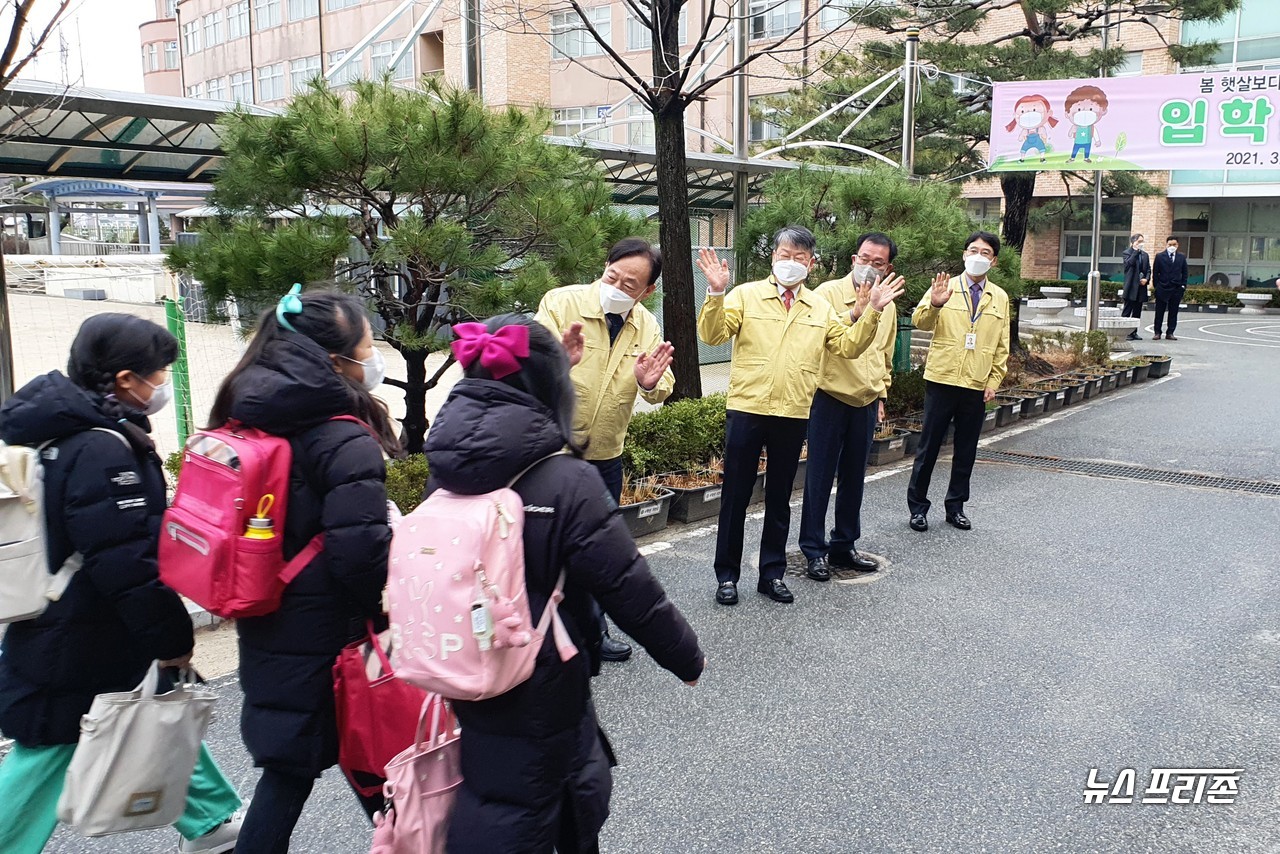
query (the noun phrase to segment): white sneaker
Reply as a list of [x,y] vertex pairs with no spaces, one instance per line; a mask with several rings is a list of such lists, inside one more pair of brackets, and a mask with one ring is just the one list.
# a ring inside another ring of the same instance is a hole
[[236,844],[243,820],[243,812],[238,812],[212,831],[194,840],[181,839],[178,848],[179,854],[223,854],[232,850]]

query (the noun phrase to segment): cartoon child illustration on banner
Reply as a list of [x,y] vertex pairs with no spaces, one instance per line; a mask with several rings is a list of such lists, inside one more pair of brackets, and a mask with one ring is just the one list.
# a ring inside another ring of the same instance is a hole
[[1039,155],[1040,162],[1045,162],[1048,150],[1046,125],[1050,128],[1056,127],[1059,121],[1052,113],[1052,108],[1047,98],[1040,95],[1028,95],[1019,99],[1014,106],[1014,120],[1006,126],[1006,131],[1012,133],[1016,128],[1020,128],[1019,140],[1021,144],[1019,162],[1024,162],[1028,153],[1034,151]]
[[1077,155],[1083,153],[1085,163],[1091,163],[1092,146],[1101,140],[1097,130],[1097,123],[1107,113],[1108,101],[1106,94],[1097,86],[1085,85],[1074,89],[1065,100],[1064,108],[1073,129],[1073,148],[1068,163],[1076,162]]

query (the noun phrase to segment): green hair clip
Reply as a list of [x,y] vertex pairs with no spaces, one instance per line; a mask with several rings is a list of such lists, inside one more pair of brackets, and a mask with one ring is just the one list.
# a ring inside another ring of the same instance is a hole
[[288,330],[297,333],[297,331],[288,319],[287,314],[300,315],[304,309],[300,296],[303,286],[299,283],[295,283],[287,294],[281,297],[276,308],[276,317],[279,324]]

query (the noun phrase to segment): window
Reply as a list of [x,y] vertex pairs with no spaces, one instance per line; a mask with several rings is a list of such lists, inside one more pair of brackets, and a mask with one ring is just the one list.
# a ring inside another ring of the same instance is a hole
[[981,198],[977,199],[968,199],[967,204],[967,210],[970,218],[985,226],[998,226],[1001,220],[1001,200],[997,198]]
[[245,71],[230,75],[230,94],[231,100],[242,103],[253,103],[253,93],[251,72]]
[[[553,126],[551,131],[552,135],[571,137],[587,128],[607,120],[600,118],[601,112],[608,109],[607,107],[572,107],[553,110]],[[584,138],[595,140],[604,140],[610,131],[605,130],[584,134]]]
[[1114,77],[1125,77],[1140,76],[1142,73],[1143,55],[1143,51],[1130,51],[1125,53],[1124,57],[1121,63],[1110,72],[1109,76]]
[[751,116],[749,139],[753,142],[781,139],[785,134],[782,127],[770,121],[766,118],[776,113],[776,108],[765,105],[763,99],[771,96],[757,96],[749,99]]
[[[363,76],[363,57],[357,56],[329,81],[334,85],[341,85],[355,81]],[[329,54],[329,67],[331,68],[339,63],[348,53],[344,49]]]
[[164,54],[165,52],[164,66],[166,70],[171,70],[179,68],[179,63],[178,42],[174,41],[170,41],[165,44]]
[[156,71],[160,69],[159,48],[159,43],[151,43],[146,47],[145,68],[149,71]]
[[774,38],[785,35],[799,28],[803,15],[803,0],[750,0],[750,39]]
[[207,97],[211,100],[225,101],[227,97],[226,78],[220,77],[206,82]]
[[232,40],[249,36],[249,5],[248,0],[242,0],[242,2],[233,3],[227,10],[228,39]]
[[201,51],[201,32],[199,22],[190,22],[182,25],[182,37],[184,54],[189,56]]
[[[649,50],[652,46],[653,30],[643,24],[633,15],[628,12],[626,24],[627,50]],[[679,44],[683,45],[688,42],[688,10],[686,5],[681,8],[678,27]]]
[[1217,21],[1186,22],[1181,29],[1183,42],[1200,41],[1218,41],[1220,45],[1217,55],[1211,60],[1210,65],[1230,68],[1240,64],[1280,58],[1280,19],[1275,14],[1274,4],[1259,0],[1246,0],[1239,11],[1227,13]]
[[289,21],[299,21],[319,15],[319,0],[289,0],[288,9]]
[[206,47],[211,47],[215,45],[220,44],[224,41],[223,34],[223,11],[217,11],[204,16],[202,20],[203,26],[204,43]]
[[253,11],[254,29],[260,31],[281,25],[281,9],[280,0],[254,0]]
[[259,101],[264,102],[279,100],[285,98],[284,67],[283,62],[272,65],[257,68]]
[[166,0],[165,7],[165,19],[171,19],[176,17],[176,7],[178,0]]
[[[373,44],[371,55],[371,75],[376,78],[382,76],[390,67],[390,62],[400,44],[394,40]],[[412,56],[406,53],[394,70],[393,78],[398,80],[413,79]]]
[[326,11],[335,11],[358,6],[361,0],[326,0]]
[[[551,31],[553,47],[552,58],[565,57],[599,56],[604,52],[601,46],[589,32],[576,12],[558,12],[551,15]],[[609,42],[611,38],[611,6],[597,6],[585,10],[591,25],[604,41]]]
[[290,64],[291,86],[292,93],[296,95],[306,91],[311,81],[321,73],[321,63],[319,55],[293,60]]
[[203,84],[198,83],[191,86],[188,86],[186,90],[186,94],[188,98],[203,98]]
[[644,122],[636,121],[626,126],[628,130],[629,144],[634,145],[651,146],[655,145],[655,135],[653,119],[649,109],[643,104],[631,102],[628,106],[628,118],[643,118]]
[[860,10],[870,10],[875,8],[894,5],[898,0],[826,0],[819,18],[821,29],[829,31],[844,25],[858,18]]

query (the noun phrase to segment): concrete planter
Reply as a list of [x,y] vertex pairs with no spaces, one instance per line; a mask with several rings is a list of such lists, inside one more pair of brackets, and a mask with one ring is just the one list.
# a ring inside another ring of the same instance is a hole
[[634,539],[661,531],[668,524],[671,501],[674,494],[672,490],[665,488],[660,488],[661,496],[653,500],[622,506],[619,509]]
[[894,428],[894,435],[888,438],[873,438],[869,461],[869,465],[876,466],[885,465],[902,460],[906,455],[906,438],[909,431],[899,428]]
[[1259,315],[1267,313],[1263,308],[1271,304],[1271,294],[1238,293],[1237,298],[1243,307],[1240,314],[1253,315]]
[[1061,299],[1069,301],[1073,290],[1069,287],[1047,286],[1041,288],[1040,292],[1044,298],[1051,299]]
[[1131,351],[1133,347],[1127,336],[1136,332],[1140,324],[1140,318],[1116,317],[1100,317],[1098,321],[1099,330],[1106,332],[1110,339],[1109,344],[1111,351]]
[[1069,307],[1069,301],[1065,299],[1048,298],[1029,301],[1028,306],[1035,314],[1031,321],[1031,326],[1055,326],[1059,324],[1058,316]]

